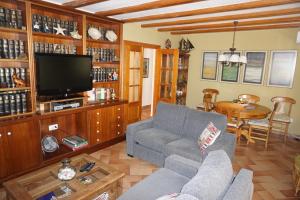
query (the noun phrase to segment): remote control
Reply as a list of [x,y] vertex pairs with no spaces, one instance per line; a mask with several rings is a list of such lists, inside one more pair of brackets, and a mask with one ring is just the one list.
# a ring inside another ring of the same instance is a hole
[[86,163],[85,164],[81,166],[80,171],[81,172],[82,172],[86,171],[87,167],[92,163],[88,162]]
[[94,161],[93,163],[89,163],[91,164],[84,170],[87,172],[89,171],[94,167],[95,163]]

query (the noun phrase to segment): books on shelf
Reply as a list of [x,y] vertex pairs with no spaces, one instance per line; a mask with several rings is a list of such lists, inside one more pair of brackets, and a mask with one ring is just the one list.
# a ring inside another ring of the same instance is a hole
[[78,150],[87,146],[88,145],[88,141],[85,139],[75,135],[76,136],[69,136],[62,139],[63,144],[68,147],[72,149],[74,151]]

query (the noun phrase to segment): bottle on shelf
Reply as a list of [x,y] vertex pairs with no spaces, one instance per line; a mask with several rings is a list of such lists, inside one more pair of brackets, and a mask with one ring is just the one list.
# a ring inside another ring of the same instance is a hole
[[118,68],[103,68],[99,67],[101,68],[93,68],[93,82],[100,82],[117,81],[118,79]]
[[0,58],[7,59],[15,59],[26,58],[25,52],[24,41],[22,40],[9,40],[5,38],[1,38],[3,39],[0,39]]
[[13,80],[13,75],[16,74],[17,78],[21,79],[26,82],[26,68],[20,67],[9,67],[3,68],[1,65],[0,67],[0,88],[15,88],[16,86],[15,82]]
[[0,8],[0,27],[10,28],[17,29],[23,29],[23,11],[18,9],[12,9],[1,7]]
[[4,93],[0,94],[0,116],[6,116],[24,113],[28,112],[27,111],[27,94],[26,92],[22,92],[16,91],[18,92],[8,93]]
[[88,47],[87,50],[87,55],[89,55],[93,56],[93,61],[96,62],[110,62],[117,61],[117,57],[115,51],[115,49],[111,48],[96,48]]

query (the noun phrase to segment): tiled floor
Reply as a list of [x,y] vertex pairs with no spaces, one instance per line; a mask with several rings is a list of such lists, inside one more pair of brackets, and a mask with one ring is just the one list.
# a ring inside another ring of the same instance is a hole
[[[236,172],[242,167],[250,169],[254,171],[254,179],[253,181],[255,185],[254,200],[288,199],[293,200],[300,199],[300,196],[294,198],[294,191],[291,174],[293,159],[296,154],[300,154],[300,142],[295,140],[289,139],[286,146],[282,142],[282,138],[272,135],[268,151],[264,150],[264,145],[261,143],[254,144],[247,146],[243,143],[236,148],[235,159],[233,165]],[[91,155],[106,163],[110,164],[127,174],[123,181],[123,192],[138,182],[155,171],[157,167],[145,161],[134,158],[128,157],[126,153],[126,143],[123,142],[96,152]],[[0,192],[0,200],[4,199],[4,194]]]

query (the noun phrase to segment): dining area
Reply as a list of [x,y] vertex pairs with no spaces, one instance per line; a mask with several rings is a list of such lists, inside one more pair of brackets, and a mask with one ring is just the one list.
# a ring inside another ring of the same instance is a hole
[[288,135],[288,129],[293,120],[291,116],[292,106],[297,103],[293,98],[282,96],[275,96],[270,99],[272,106],[270,107],[260,104],[260,97],[256,95],[244,93],[230,99],[218,101],[218,97],[220,93],[216,88],[206,88],[202,90],[203,96],[203,102],[197,106],[197,109],[207,112],[216,112],[227,116],[227,131],[233,134],[236,134],[238,145],[241,141],[246,141],[246,144],[264,142],[265,149],[268,148],[270,133],[277,133],[282,135],[282,141],[286,143]]

